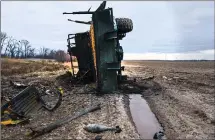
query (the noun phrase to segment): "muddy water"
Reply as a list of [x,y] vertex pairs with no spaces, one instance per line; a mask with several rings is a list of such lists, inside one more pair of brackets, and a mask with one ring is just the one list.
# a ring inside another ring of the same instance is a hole
[[131,114],[137,130],[141,137],[141,138],[146,139],[153,139],[154,134],[162,130],[163,131],[162,127],[161,126],[153,113],[145,100],[145,99],[142,98],[141,95],[137,94],[134,94],[129,96],[130,98],[130,108]]

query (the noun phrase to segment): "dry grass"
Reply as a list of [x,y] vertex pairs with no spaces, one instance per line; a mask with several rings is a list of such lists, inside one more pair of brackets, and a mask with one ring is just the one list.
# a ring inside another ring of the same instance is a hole
[[27,60],[19,59],[1,59],[1,75],[3,76],[7,76],[20,74],[24,74],[34,72],[51,71],[53,71],[60,70],[68,68],[61,63],[53,62],[52,62],[44,60],[38,61]]

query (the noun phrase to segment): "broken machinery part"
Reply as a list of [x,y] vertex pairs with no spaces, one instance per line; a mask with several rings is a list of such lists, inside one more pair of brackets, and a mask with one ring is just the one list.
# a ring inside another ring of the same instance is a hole
[[81,111],[74,115],[68,116],[62,119],[55,121],[57,122],[52,123],[44,128],[40,128],[34,129],[31,128],[31,132],[27,134],[29,136],[33,138],[37,137],[44,134],[52,131],[52,130],[57,128],[71,121],[88,113],[91,112],[101,109],[100,104],[96,104],[98,105],[92,106],[86,109]]
[[[53,107],[48,106],[48,102],[47,101],[43,99],[43,97],[45,94],[42,96],[37,89],[33,86],[29,86],[16,95],[16,96],[2,106],[1,107],[1,118],[2,116],[1,123],[2,125],[17,124],[22,122],[28,120],[30,114],[43,107],[44,108],[50,111],[53,111],[60,106],[62,99],[62,88],[61,91],[57,90],[54,93],[58,95],[58,99],[56,103]],[[50,96],[47,96],[47,98],[50,98]]]

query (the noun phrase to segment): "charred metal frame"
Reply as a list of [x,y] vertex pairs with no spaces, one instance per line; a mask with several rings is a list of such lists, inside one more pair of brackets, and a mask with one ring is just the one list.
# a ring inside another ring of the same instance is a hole
[[[96,73],[95,71],[93,63],[90,67],[86,66],[87,67],[93,72],[94,81],[96,80],[97,85],[97,89],[100,93],[104,93],[111,92],[118,89],[118,84],[123,81],[127,79],[127,75],[122,75],[122,70],[124,70],[124,66],[121,66],[121,62],[123,59],[123,51],[122,46],[120,46],[119,40],[121,40],[127,35],[124,33],[119,33],[114,27],[114,23],[113,12],[112,8],[105,9],[106,4],[105,0],[98,8],[96,11],[85,11],[79,12],[65,13],[65,12],[62,14],[91,14],[92,16],[92,21],[84,22],[86,21],[80,21],[68,19],[68,21],[85,24],[89,24],[93,25],[94,29],[95,42],[96,56]],[[92,50],[91,52],[83,49],[81,50],[84,51],[79,53],[88,52],[92,55]],[[69,54],[75,55],[71,52],[75,52],[76,51],[71,49]],[[83,63],[78,60],[78,64],[82,64]],[[79,41],[75,40],[76,44],[76,48],[78,42]],[[81,71],[82,67],[79,67],[79,71]],[[89,59],[93,61],[93,57]],[[86,60],[89,58],[81,58]],[[96,77],[95,76],[95,72],[96,74],[97,72]],[[79,34],[77,32],[77,34],[75,36]],[[70,43],[68,43],[69,45],[70,47]],[[88,47],[89,49],[92,47]],[[81,49],[81,46],[77,46],[80,47]],[[90,42],[89,45],[91,44]]]

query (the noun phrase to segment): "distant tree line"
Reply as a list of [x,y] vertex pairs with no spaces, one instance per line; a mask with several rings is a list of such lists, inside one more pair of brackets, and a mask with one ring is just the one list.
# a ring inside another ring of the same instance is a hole
[[[12,37],[7,35],[7,33],[3,32],[2,31],[0,35],[1,37],[1,43],[0,41],[1,47],[1,57],[13,58],[22,59],[32,58],[47,59],[54,59],[61,62],[70,61],[70,56],[66,52],[62,50],[58,50],[50,49],[45,47],[41,47],[38,49],[37,49],[33,47],[32,46],[28,40],[17,40]],[[3,50],[4,47],[4,52]]]

